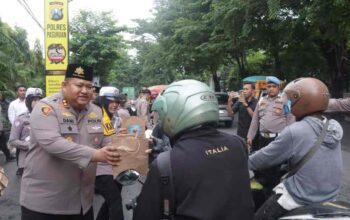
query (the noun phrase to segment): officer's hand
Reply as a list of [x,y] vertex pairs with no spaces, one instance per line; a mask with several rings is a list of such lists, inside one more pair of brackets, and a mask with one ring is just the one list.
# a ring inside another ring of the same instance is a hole
[[106,162],[111,165],[113,166],[117,166],[120,161],[120,155],[117,151],[117,149],[113,146],[106,146],[102,148],[97,150],[93,156],[91,160],[93,162]]
[[247,142],[248,146],[252,146],[252,139],[248,138],[247,137]]

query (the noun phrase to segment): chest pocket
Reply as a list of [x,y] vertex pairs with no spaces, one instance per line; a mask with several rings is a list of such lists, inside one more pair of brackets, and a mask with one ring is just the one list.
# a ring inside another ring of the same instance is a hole
[[66,117],[65,117],[62,116],[58,118],[59,122],[60,130],[61,135],[67,140],[72,142],[76,142],[76,144],[78,140],[77,140],[79,132],[79,130],[75,119],[74,116]]
[[21,133],[21,139],[23,139],[23,140],[29,136],[30,134],[30,122],[28,121],[24,121],[23,124],[23,129]]
[[104,136],[102,123],[91,123],[86,126],[87,130],[87,131],[89,134],[89,142],[92,146],[99,147],[102,143],[103,136]]
[[262,100],[257,107],[258,107],[258,113],[259,117],[263,117],[266,113],[266,109],[267,105],[266,101]]

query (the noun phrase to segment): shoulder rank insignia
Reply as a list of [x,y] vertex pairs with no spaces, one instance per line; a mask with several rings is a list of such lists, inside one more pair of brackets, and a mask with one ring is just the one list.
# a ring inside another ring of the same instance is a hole
[[41,108],[41,110],[43,114],[43,115],[47,116],[52,112],[52,108],[51,107],[47,105],[43,105]]

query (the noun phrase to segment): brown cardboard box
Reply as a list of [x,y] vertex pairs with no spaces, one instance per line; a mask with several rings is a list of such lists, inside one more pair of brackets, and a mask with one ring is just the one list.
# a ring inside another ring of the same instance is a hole
[[113,173],[115,177],[120,173],[126,170],[131,169],[135,170],[141,174],[141,175],[146,176],[148,171],[148,155],[145,151],[149,149],[149,144],[148,139],[141,137],[136,137],[135,135],[127,134],[122,134],[118,135],[114,135],[112,141],[112,145],[118,149],[118,152],[121,156],[121,161],[119,166],[113,166]]

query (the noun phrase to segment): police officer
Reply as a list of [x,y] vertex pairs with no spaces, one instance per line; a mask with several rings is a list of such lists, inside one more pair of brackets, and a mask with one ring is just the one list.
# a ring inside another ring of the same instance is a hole
[[130,115],[129,111],[126,106],[127,101],[127,97],[126,94],[120,93],[118,96],[117,100],[119,104],[118,109],[118,116],[122,118],[126,118],[130,117]]
[[338,122],[334,120],[329,120],[329,125],[326,124],[327,120],[323,115],[323,111],[327,108],[329,97],[328,88],[320,80],[313,78],[303,78],[292,81],[288,84],[284,90],[284,95],[287,101],[287,108],[294,114],[298,121],[286,127],[276,139],[267,146],[257,152],[249,157],[249,166],[253,171],[264,169],[286,161],[292,167],[299,163],[315,144],[321,134],[323,129],[325,129],[325,136],[321,139],[320,146],[310,158],[292,175],[283,180],[274,190],[275,192],[257,212],[255,218],[258,220],[268,220],[276,219],[288,211],[305,205],[330,201],[334,200],[339,192],[342,174],[341,140],[343,133],[342,128]]
[[149,104],[150,90],[146,88],[142,88],[140,91],[139,97],[136,101],[136,105],[137,116],[146,117],[150,116],[149,115],[149,107],[148,109]]
[[340,112],[350,112],[350,98],[346,98],[344,99],[331,99],[329,100],[329,104],[325,112],[327,113]]
[[[170,164],[172,168],[172,176],[174,188],[174,194],[175,208],[174,219],[217,219],[224,220],[241,219],[248,220],[253,218],[253,204],[250,189],[244,141],[237,136],[225,134],[217,131],[215,127],[219,120],[217,99],[213,91],[205,84],[195,80],[183,80],[169,85],[163,94],[159,95],[153,105],[152,110],[157,111],[160,117],[162,131],[171,139],[173,147],[170,151]],[[152,164],[146,181],[137,202],[137,206],[133,216],[133,220],[156,219],[163,219],[163,215],[167,210],[163,208],[166,203],[162,196],[162,183],[157,164],[160,155]]]
[[294,116],[290,113],[285,113],[283,110],[283,102],[280,95],[280,81],[277,77],[271,76],[266,77],[266,82],[267,96],[263,97],[259,100],[258,104],[254,112],[253,116],[248,133],[247,138],[248,145],[252,145],[252,141],[254,138],[259,129],[259,149],[267,145],[276,138],[281,131],[287,126],[294,122],[295,120]]
[[[277,77],[271,76],[266,77],[266,82],[267,96],[263,97],[260,99],[254,112],[250,127],[248,133],[247,137],[247,141],[248,145],[252,146],[252,141],[259,129],[258,140],[258,149],[252,149],[257,150],[262,148],[266,146],[275,139],[284,128],[289,125],[295,122],[295,118],[290,112],[286,113],[283,109],[283,101],[281,97],[280,90],[280,81]],[[273,187],[278,184],[281,176],[280,167],[281,166],[277,166],[257,173],[257,178],[260,183],[264,186],[264,192],[267,198],[271,194]],[[257,203],[256,206],[260,206]]]
[[71,220],[76,219],[93,220],[92,202],[94,193],[94,184],[96,172],[96,162],[107,162],[113,165],[117,165],[120,158],[114,148],[108,145],[111,141],[110,137],[104,136],[103,130],[101,109],[91,102],[93,89],[92,85],[93,71],[92,67],[70,63],[67,68],[65,79],[62,83],[61,92],[40,100],[33,109],[30,118],[31,129],[29,150],[25,159],[25,169],[23,175],[21,185],[20,203],[22,208],[22,220],[53,219]]
[[18,169],[16,175],[20,176],[23,174],[25,155],[27,153],[30,142],[30,121],[29,123],[30,114],[36,104],[43,96],[42,90],[39,88],[28,88],[25,95],[25,103],[28,111],[22,114],[15,118],[14,122],[11,128],[11,131],[9,141],[10,144],[18,149],[19,149]]

